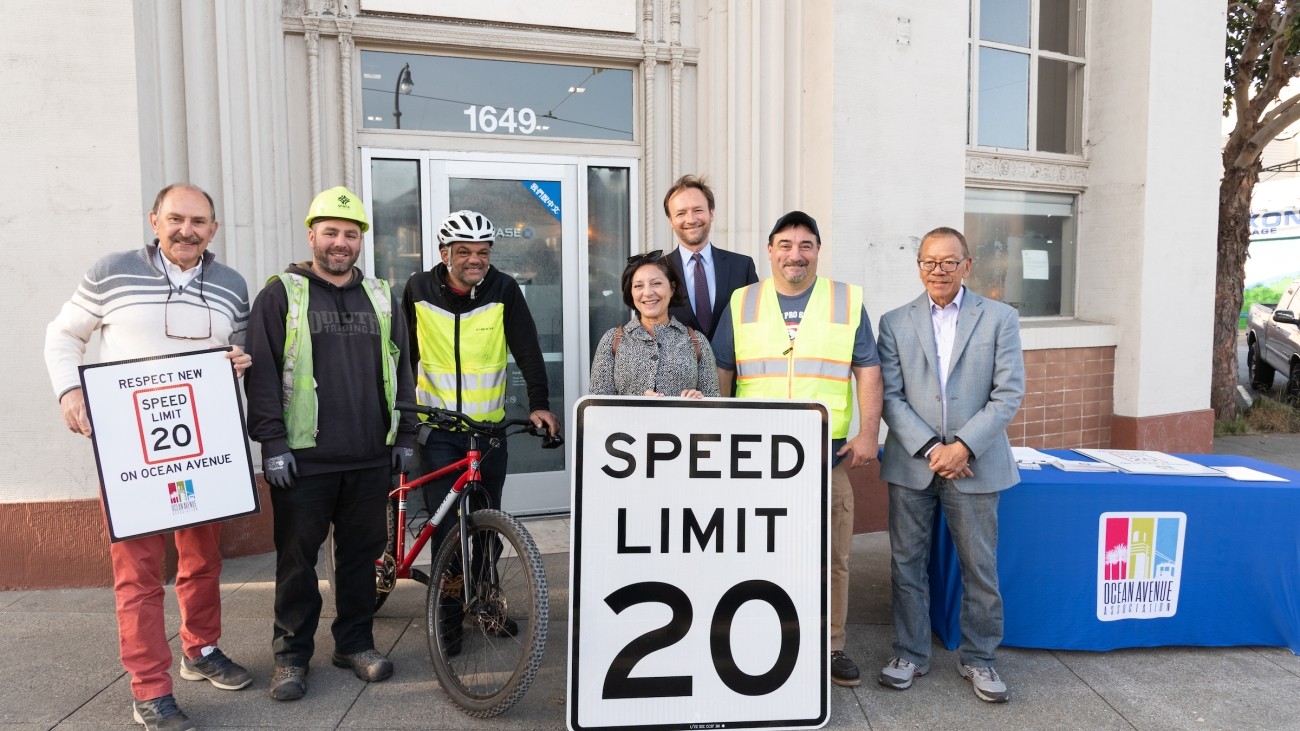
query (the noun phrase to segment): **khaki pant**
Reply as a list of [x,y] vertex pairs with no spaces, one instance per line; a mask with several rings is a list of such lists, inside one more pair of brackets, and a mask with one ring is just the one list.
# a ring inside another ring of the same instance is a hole
[[843,650],[846,638],[845,626],[848,612],[849,558],[853,535],[854,511],[854,496],[847,471],[847,459],[832,470],[831,483],[831,536],[830,569],[831,592],[830,603],[830,647],[832,651]]

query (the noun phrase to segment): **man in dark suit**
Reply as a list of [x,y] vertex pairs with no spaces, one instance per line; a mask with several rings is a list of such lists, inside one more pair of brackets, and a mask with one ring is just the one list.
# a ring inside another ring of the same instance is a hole
[[712,245],[710,238],[715,203],[714,194],[702,178],[687,174],[678,179],[667,192],[664,199],[664,209],[679,245],[668,257],[669,263],[677,269],[686,285],[688,304],[669,308],[669,314],[685,325],[701,332],[711,341],[733,291],[758,281],[754,260],[748,256],[724,250]]
[[884,385],[883,417],[889,428],[880,478],[888,483],[895,654],[880,674],[880,684],[904,691],[929,670],[931,643],[927,568],[936,508],[942,506],[959,558],[963,591],[958,670],[984,702],[1007,701],[1007,687],[993,668],[994,653],[1003,638],[1003,609],[997,577],[998,493],[1020,482],[1006,431],[1022,400],[1025,376],[1017,312],[1005,304],[979,296],[963,287],[973,263],[963,234],[951,228],[938,228],[923,236],[917,262],[925,292],[911,302],[882,316],[878,346]]

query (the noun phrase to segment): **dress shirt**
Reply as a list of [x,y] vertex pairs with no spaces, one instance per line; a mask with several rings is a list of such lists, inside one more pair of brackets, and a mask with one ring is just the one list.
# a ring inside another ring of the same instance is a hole
[[[692,312],[698,312],[695,301],[693,252],[689,249],[679,245],[677,250],[681,258],[681,268],[685,281],[686,289],[690,302]],[[711,242],[709,242],[699,251],[706,275],[711,306],[716,306],[717,300],[716,273]]]
[[946,384],[951,366],[951,360],[957,322],[965,289],[964,284],[951,302],[945,307],[941,307],[931,299],[930,304],[930,311],[935,337],[942,412],[943,436],[947,437],[947,403]]
[[183,270],[177,265],[173,263],[162,254],[161,242],[155,254],[155,263],[161,271],[165,273],[169,281],[177,290],[181,290],[196,278],[202,268],[202,259],[201,255],[197,265],[187,270]]

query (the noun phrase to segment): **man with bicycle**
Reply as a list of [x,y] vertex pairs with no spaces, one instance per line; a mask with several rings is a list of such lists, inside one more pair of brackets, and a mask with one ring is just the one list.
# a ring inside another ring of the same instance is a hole
[[[462,209],[449,215],[439,227],[438,238],[442,262],[427,272],[417,273],[408,280],[403,301],[411,351],[419,356],[416,366],[416,394],[420,405],[456,410],[480,421],[499,422],[505,417],[507,351],[513,355],[526,383],[530,420],[553,436],[560,432],[559,421],[549,409],[548,379],[534,321],[517,281],[490,264],[496,231],[491,221],[481,213]],[[467,433],[434,429],[421,449],[427,471],[464,457],[470,441]],[[499,509],[507,470],[507,439],[501,438],[485,451],[481,466],[482,482],[492,506]],[[454,481],[447,479],[434,482],[424,489],[425,505],[431,510],[441,503]],[[455,649],[461,627],[448,627],[448,647]],[[501,632],[511,635],[513,627],[507,620]]]
[[277,554],[273,646],[276,667],[268,689],[275,700],[292,700],[303,697],[322,603],[315,570],[318,552],[332,524],[334,530],[336,618],[331,626],[335,644],[332,662],[370,683],[385,680],[394,672],[392,662],[374,647],[375,559],[382,554],[387,537],[386,509],[392,469],[403,473],[414,454],[417,417],[396,411],[395,402],[414,400],[403,316],[385,281],[366,277],[355,266],[369,222],[360,198],[341,186],[320,193],[312,202],[306,220],[312,257],[270,280],[253,304],[248,345],[262,365],[248,372],[249,436],[262,444],[264,472],[271,489]]
[[[99,332],[101,361],[127,360],[227,346],[236,373],[242,375],[252,360],[242,351],[248,315],[247,285],[239,273],[219,263],[207,249],[219,229],[211,196],[193,185],[173,184],[160,190],[147,217],[157,238],[141,249],[112,253],[93,264],[75,294],[47,329],[44,357],[69,431],[89,437],[92,433],[78,371],[93,333]],[[134,719],[148,729],[182,730],[196,728],[175,702],[170,672],[173,656],[164,619],[162,566],[168,536],[159,534],[112,543],[110,549],[118,623],[121,664],[130,675]],[[238,690],[252,683],[252,675],[216,647],[221,633],[220,522],[173,530],[177,559],[175,590],[181,613],[182,679],[208,681],[220,689]]]

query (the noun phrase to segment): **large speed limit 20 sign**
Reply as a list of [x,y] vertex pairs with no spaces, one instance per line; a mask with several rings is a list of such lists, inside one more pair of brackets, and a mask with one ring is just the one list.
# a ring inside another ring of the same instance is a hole
[[577,438],[573,498],[568,728],[574,729],[638,728],[653,729],[816,728],[828,720],[829,692],[827,634],[828,578],[829,423],[825,406],[812,402],[588,397],[576,406]]

